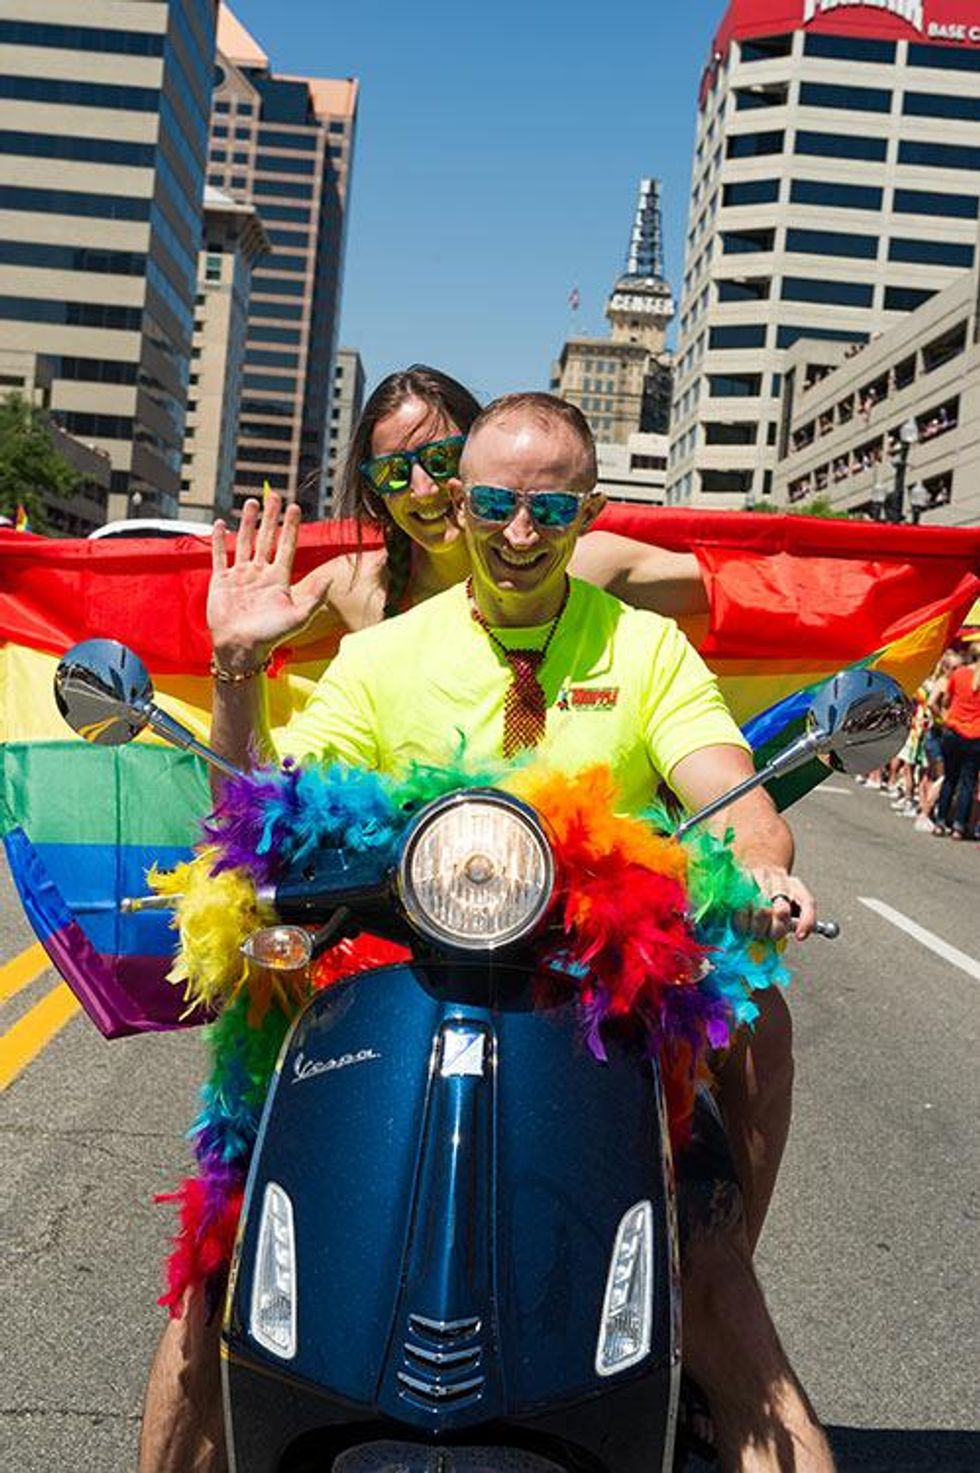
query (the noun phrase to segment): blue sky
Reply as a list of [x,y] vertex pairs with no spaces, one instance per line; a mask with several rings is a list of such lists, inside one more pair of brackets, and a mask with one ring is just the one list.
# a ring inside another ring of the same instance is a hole
[[[651,174],[663,180],[666,270],[675,292],[679,291],[698,79],[725,0],[568,5],[551,0],[500,0],[489,6],[439,0],[347,0],[346,4],[309,0],[233,0],[232,7],[269,56],[275,71],[360,78],[361,92],[340,339],[361,351],[369,382],[413,360],[427,361],[458,376],[482,397],[523,388],[546,387],[552,359],[567,335],[603,333],[605,296],[624,263],[638,179]],[[569,291],[577,284],[582,298],[577,314],[568,309]]]

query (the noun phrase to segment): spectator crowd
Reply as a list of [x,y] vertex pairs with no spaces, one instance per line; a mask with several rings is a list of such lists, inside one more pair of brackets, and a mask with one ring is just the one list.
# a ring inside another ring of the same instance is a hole
[[915,713],[908,738],[899,755],[885,768],[855,781],[886,793],[896,814],[912,820],[915,831],[960,841],[980,839],[980,641],[955,646],[946,652],[933,672],[916,693]]

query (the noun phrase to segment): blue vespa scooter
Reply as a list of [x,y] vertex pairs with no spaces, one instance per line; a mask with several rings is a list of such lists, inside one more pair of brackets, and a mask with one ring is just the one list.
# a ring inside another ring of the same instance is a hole
[[[270,1088],[252,1161],[227,1303],[222,1349],[229,1459],[235,1473],[642,1473],[673,1468],[681,1355],[679,1258],[674,1182],[657,1068],[614,1041],[602,1066],[582,1047],[579,1013],[567,999],[545,1007],[531,993],[536,972],[530,946],[551,898],[554,868],[547,834],[533,811],[508,794],[483,788],[441,798],[418,812],[393,869],[337,866],[336,851],[322,852],[280,878],[270,895],[282,926],[384,934],[412,945],[414,959],[344,980],[313,996],[289,1032]],[[822,689],[803,737],[739,788],[685,822],[685,831],[747,790],[818,756],[846,772],[877,767],[899,748],[908,724],[908,702],[893,681],[872,672],[847,672]],[[124,647],[92,640],[65,655],[55,684],[59,705],[76,730],[100,740],[126,740],[144,726],[230,770],[154,704],[147,672]],[[261,932],[250,943],[253,956],[264,956]]]

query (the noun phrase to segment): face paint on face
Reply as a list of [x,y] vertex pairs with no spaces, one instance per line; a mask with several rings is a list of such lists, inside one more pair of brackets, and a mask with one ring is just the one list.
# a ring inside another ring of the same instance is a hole
[[[436,554],[459,543],[460,531],[452,506],[452,491],[459,482],[452,478],[441,482],[432,479],[420,464],[414,463],[411,469],[411,480],[406,490],[384,496],[384,506],[392,521],[423,549]],[[409,399],[376,423],[371,440],[371,457],[375,458],[402,450],[413,450],[423,445],[462,433],[452,420],[419,399]]]
[[[534,521],[527,506],[520,503],[510,522],[503,524],[480,521],[462,496],[458,498],[472,569],[474,595],[481,611],[493,624],[517,626],[540,624],[553,617],[563,599],[566,570],[579,537],[601,508],[603,497],[584,496],[578,516],[566,527],[543,527]],[[486,485],[517,491],[591,491],[592,475],[582,445],[572,431],[562,423],[549,424],[516,415],[486,425],[468,442],[463,470],[465,486]]]

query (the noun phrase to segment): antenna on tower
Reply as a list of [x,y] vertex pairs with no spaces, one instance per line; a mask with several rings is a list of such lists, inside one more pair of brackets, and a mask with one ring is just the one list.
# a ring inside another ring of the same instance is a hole
[[645,177],[640,181],[636,211],[630,237],[625,273],[627,277],[664,279],[660,190],[660,180]]

